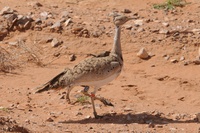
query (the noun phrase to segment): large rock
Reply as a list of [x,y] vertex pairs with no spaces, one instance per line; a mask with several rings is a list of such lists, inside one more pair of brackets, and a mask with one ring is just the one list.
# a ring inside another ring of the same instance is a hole
[[10,7],[7,6],[5,7],[0,11],[0,15],[10,14],[14,13],[14,9],[13,11]]
[[144,49],[146,48],[141,48],[137,54],[138,57],[142,59],[148,59],[150,57],[146,50]]

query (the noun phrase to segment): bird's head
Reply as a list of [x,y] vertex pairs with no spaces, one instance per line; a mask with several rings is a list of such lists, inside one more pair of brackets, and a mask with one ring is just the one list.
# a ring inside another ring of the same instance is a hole
[[113,21],[116,26],[120,26],[124,24],[128,21],[133,19],[133,18],[122,15],[116,14],[114,14],[113,17]]

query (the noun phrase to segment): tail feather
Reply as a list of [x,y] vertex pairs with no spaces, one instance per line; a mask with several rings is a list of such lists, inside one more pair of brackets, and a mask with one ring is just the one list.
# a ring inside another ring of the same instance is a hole
[[60,80],[63,76],[64,75],[65,75],[68,70],[64,70],[64,71],[60,73],[52,79],[43,85],[39,87],[37,87],[37,91],[34,93],[39,93],[50,90],[51,89],[55,88],[55,89],[59,87],[60,87]]

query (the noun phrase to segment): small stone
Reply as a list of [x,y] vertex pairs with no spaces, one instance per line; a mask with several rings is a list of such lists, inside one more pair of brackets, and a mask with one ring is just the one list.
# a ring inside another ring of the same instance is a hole
[[200,65],[200,60],[198,59],[197,59],[192,62],[196,65]]
[[48,122],[53,122],[54,121],[51,117],[46,120]]
[[169,60],[170,58],[170,56],[168,55],[163,55],[163,56],[165,60]]
[[60,21],[58,21],[52,25],[51,28],[52,29],[58,29],[62,26],[61,25]]
[[139,52],[137,54],[138,57],[142,59],[148,59],[149,57],[149,56],[146,50],[144,49],[146,48],[141,48]]
[[126,28],[124,29],[131,30],[132,29],[132,25],[130,24],[128,24],[124,26]]
[[69,56],[69,60],[72,61],[74,61],[76,58],[77,57],[73,54]]
[[169,25],[169,23],[163,22],[162,25],[166,27],[170,26]]
[[171,59],[170,62],[173,63],[177,63],[179,61],[176,59]]
[[196,116],[198,122],[200,122],[200,113],[197,113]]
[[199,55],[198,55],[200,59],[200,46],[198,52]]
[[69,16],[69,12],[67,11],[62,11],[60,15],[61,18],[68,18]]
[[184,61],[185,59],[184,55],[183,57],[182,55],[180,58],[180,61]]
[[15,12],[9,7],[8,6],[4,7],[0,12],[0,15],[11,14]]
[[92,116],[88,115],[84,118],[88,119],[91,118],[91,117]]
[[168,34],[170,32],[168,30],[164,29],[160,29],[159,32],[159,34]]
[[60,55],[59,51],[58,53],[54,53],[54,57],[56,57],[60,56]]
[[142,26],[143,24],[143,20],[135,20],[134,22],[136,26]]
[[40,7],[44,6],[40,3],[36,1],[31,1],[26,4],[29,6],[36,7]]
[[144,28],[140,27],[137,29],[137,32],[143,32],[144,30]]
[[78,112],[76,115],[76,116],[80,116],[84,114],[80,113],[82,112]]
[[125,107],[124,110],[125,112],[132,111],[132,109],[128,107]]
[[125,9],[124,8],[123,13],[131,13],[131,10],[127,9]]
[[59,42],[57,38],[53,38],[52,42],[51,43],[52,47],[56,47],[60,45],[61,44],[60,40]]
[[71,18],[70,18],[66,20],[64,24],[66,26],[68,26],[70,22],[71,24],[71,21],[72,23]]
[[194,32],[200,33],[200,29],[193,29],[192,32],[193,32],[196,33]]
[[48,19],[48,15],[49,13],[45,11],[40,13],[41,19],[45,20]]
[[17,46],[18,45],[18,41],[14,41],[16,42],[8,42],[9,45],[13,46]]

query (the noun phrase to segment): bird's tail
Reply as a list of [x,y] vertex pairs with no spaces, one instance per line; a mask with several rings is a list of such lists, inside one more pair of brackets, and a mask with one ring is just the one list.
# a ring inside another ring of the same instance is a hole
[[54,89],[58,88],[62,86],[61,81],[63,80],[63,76],[67,73],[67,71],[71,69],[65,69],[64,71],[60,73],[52,79],[46,83],[41,86],[36,88],[36,92],[34,93],[39,93],[50,90],[50,89]]

